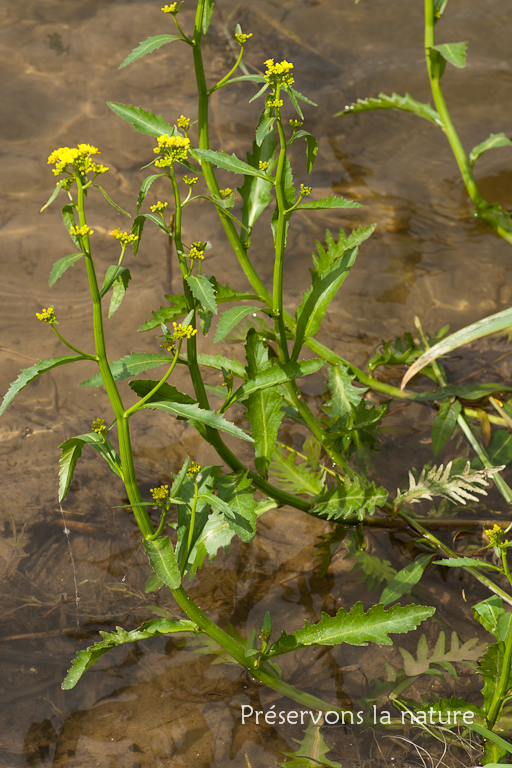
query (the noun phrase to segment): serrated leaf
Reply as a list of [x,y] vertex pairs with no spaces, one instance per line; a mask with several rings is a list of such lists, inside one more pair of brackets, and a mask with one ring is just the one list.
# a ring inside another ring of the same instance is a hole
[[0,415],[3,413],[14,398],[23,388],[44,373],[52,369],[65,364],[88,359],[80,355],[75,356],[64,356],[42,360],[38,360],[36,364],[26,369],[22,369],[16,380],[10,386],[2,401],[0,408]]
[[363,604],[358,601],[349,612],[341,608],[333,618],[322,612],[322,619],[316,624],[312,625],[306,622],[304,627],[290,635],[283,630],[280,638],[270,647],[269,658],[297,649],[315,645],[334,645],[345,643],[352,645],[365,646],[370,642],[382,645],[392,645],[393,641],[389,637],[389,633],[397,634],[412,631],[423,621],[434,614],[435,607],[410,605],[404,607],[396,605],[386,611],[382,605],[373,605],[365,615]]
[[144,539],[143,544],[144,549],[153,570],[160,579],[171,589],[177,589],[181,583],[181,577],[173,546],[169,538],[166,536],[152,540]]
[[502,599],[496,595],[492,595],[492,596],[471,607],[475,617],[487,631],[496,636],[499,617],[506,612]]
[[352,407],[357,408],[360,404],[363,396],[367,389],[354,387],[352,383],[355,377],[351,375],[348,368],[341,362],[335,365],[329,364],[327,378],[328,389],[331,396],[322,406],[322,410],[333,418],[339,418],[352,412]]
[[330,209],[353,208],[358,208],[363,206],[359,203],[336,196],[332,195],[327,198],[315,201],[306,202],[302,202],[297,206],[296,210],[301,210],[305,209],[307,210]]
[[458,416],[460,415],[462,408],[460,401],[456,399],[452,401],[448,400],[443,401],[438,412],[432,428],[432,445],[434,456],[437,456],[446,443],[452,436],[455,429],[456,429]]
[[326,230],[325,238],[327,247],[326,249],[319,241],[315,241],[318,254],[313,254],[314,270],[320,278],[329,269],[334,262],[342,257],[349,249],[356,248],[370,236],[374,230],[376,225],[370,225],[366,227],[360,227],[353,231],[347,236],[342,228],[340,228],[337,243],[330,231]]
[[135,61],[152,52],[164,45],[173,41],[183,39],[178,36],[166,34],[161,34],[147,38],[137,46],[121,64],[118,69],[126,67]]
[[125,270],[128,271],[125,267],[121,267],[117,265],[110,265],[107,269],[104,279],[102,287],[100,293],[100,297],[103,298],[115,281]]
[[296,463],[296,457],[294,451],[285,456],[280,447],[276,447],[271,457],[270,470],[272,475],[284,489],[294,493],[304,493],[314,496],[321,494],[325,487],[325,471],[322,469],[315,471],[308,462],[302,462]]
[[340,522],[349,517],[356,515],[359,520],[363,520],[367,510],[369,515],[374,515],[376,506],[381,506],[386,502],[388,495],[387,491],[382,487],[376,488],[375,483],[371,482],[365,477],[361,475],[351,479],[346,476],[342,485],[338,478],[336,486],[326,491],[317,499],[316,503],[309,513],[320,518]]
[[472,167],[476,162],[484,153],[493,148],[497,148],[507,146],[512,146],[512,140],[507,137],[504,133],[500,133],[496,134],[492,134],[484,141],[474,147],[469,154],[469,162]]
[[115,279],[113,285],[113,291],[108,312],[108,317],[110,318],[120,306],[125,296],[128,284],[131,278],[131,275],[128,269],[124,269]]
[[245,379],[246,377],[246,372],[244,367],[236,358],[228,359],[220,354],[214,355],[208,355],[200,352],[197,357],[199,364],[207,366],[220,371],[224,368],[229,373],[240,378]]
[[187,619],[176,621],[162,618],[146,622],[135,630],[127,631],[120,627],[116,627],[116,632],[111,633],[101,632],[103,640],[96,643],[86,649],[79,651],[61,687],[65,690],[70,690],[76,685],[86,670],[110,649],[129,642],[135,642],[155,636],[185,632],[198,632],[198,627],[193,622]]
[[151,400],[145,404],[141,408],[162,410],[193,423],[197,422],[225,432],[246,441],[253,442],[253,439],[241,429],[231,422],[227,421],[224,417],[213,411],[200,408],[198,404],[175,403],[168,401],[155,401]]
[[223,286],[214,279],[214,285],[216,292],[216,298],[217,304],[237,301],[252,300],[256,300],[263,301],[259,295],[250,292],[233,289],[227,284]]
[[139,330],[142,332],[151,330],[169,322],[185,316],[188,312],[188,307],[186,298],[181,294],[165,295],[165,297],[172,304],[168,307],[160,307],[160,311],[152,311],[153,319],[146,321]]
[[403,648],[399,648],[404,662],[404,671],[407,676],[414,677],[428,673],[434,665],[440,666],[454,678],[458,676],[452,664],[459,663],[476,670],[476,662],[480,659],[482,654],[487,647],[487,643],[479,643],[478,638],[474,637],[461,645],[456,632],[451,633],[450,650],[446,650],[446,642],[445,633],[441,631],[434,647],[430,653],[425,635],[421,635],[417,645],[416,658]]
[[274,362],[272,366],[241,385],[233,394],[230,399],[230,404],[245,397],[258,390],[276,386],[285,383],[289,381],[309,375],[319,370],[324,365],[326,361],[321,359],[313,358],[313,359],[301,361],[293,361],[283,364]]
[[146,111],[142,108],[115,102],[107,102],[107,106],[116,114],[133,125],[134,129],[138,132],[150,135],[157,137],[165,134],[170,135],[177,135],[177,129],[165,121],[161,115],[156,115],[151,111]]
[[292,759],[278,765],[282,768],[342,768],[341,764],[337,762],[329,760],[326,756],[330,749],[325,742],[319,725],[315,725],[311,720],[305,732],[304,737],[301,742],[295,741],[300,744],[299,748],[294,752],[285,752],[284,754]]
[[500,571],[500,568],[488,562],[476,558],[466,557],[461,557],[459,558],[452,558],[439,560],[434,562],[435,565],[440,565],[448,567],[485,567]]
[[75,467],[78,460],[81,456],[82,450],[85,444],[91,445],[106,461],[113,472],[123,479],[123,475],[119,456],[106,436],[95,433],[89,433],[70,438],[59,446],[61,450],[59,477],[59,503],[65,498],[72,480]]
[[453,65],[458,68],[464,68],[466,64],[466,52],[468,44],[467,42],[462,42],[458,43],[454,43],[442,44],[431,46],[431,48],[439,53],[445,61]]
[[237,174],[256,176],[266,180],[266,176],[259,170],[238,159],[234,154],[230,155],[222,152],[217,152],[212,150],[202,149],[198,149],[194,151],[201,158],[219,167]]
[[218,323],[214,340],[215,344],[220,341],[237,325],[246,317],[259,311],[261,307],[251,306],[235,306],[222,313]]
[[66,270],[85,254],[81,253],[75,253],[64,257],[55,262],[50,273],[49,286],[53,286]]
[[[491,645],[486,652],[478,670],[484,679],[484,683],[482,692],[484,699],[484,711],[488,712],[497,688],[499,684],[504,662],[506,661],[505,642],[499,642]],[[512,682],[512,671],[509,664],[509,668],[508,681],[505,682],[504,691],[508,691]]]
[[461,474],[451,474],[452,462],[445,465],[435,466],[428,470],[424,467],[417,482],[410,471],[409,478],[410,485],[409,490],[403,493],[398,488],[395,505],[418,503],[422,499],[431,499],[435,496],[441,496],[459,504],[466,504],[468,500],[478,501],[478,497],[474,494],[488,495],[482,486],[489,486],[488,478],[499,471],[502,467],[491,467],[475,471],[471,470],[469,460]]
[[214,287],[208,278],[204,275],[189,275],[186,280],[192,293],[194,296],[204,308],[217,315],[218,310],[215,298],[215,291]]
[[384,606],[397,600],[412,589],[420,580],[427,567],[434,556],[429,554],[421,556],[411,563],[406,566],[397,573],[391,582],[383,591],[379,602]]
[[267,110],[265,109],[260,117],[256,130],[256,143],[260,148],[265,138],[271,131],[276,119],[274,116],[267,116]]
[[215,480],[215,487],[219,493],[214,504],[226,504],[225,513],[229,526],[245,543],[252,540],[256,531],[256,520],[258,515],[257,504],[253,497],[253,491],[250,479],[240,472],[223,476]]
[[357,534],[352,531],[348,533],[347,549],[347,553],[344,558],[348,560],[356,560],[350,572],[358,575],[358,583],[362,583],[366,582],[367,589],[371,591],[380,587],[383,582],[390,583],[396,574],[396,571],[388,560],[383,559],[363,549],[359,548],[357,540]]
[[[139,374],[152,368],[171,364],[171,357],[163,353],[132,353],[119,360],[110,363],[110,367],[114,381],[119,381]],[[100,372],[93,377],[82,382],[79,386],[90,387],[103,386],[103,380]]]
[[444,125],[438,113],[428,104],[419,102],[415,100],[408,94],[403,97],[395,93],[390,96],[381,92],[377,97],[372,97],[365,99],[360,99],[355,103],[347,106],[341,111],[335,114],[335,118],[348,114],[369,111],[387,109],[396,109],[412,113],[430,121],[442,128]]
[[358,250],[354,248],[346,252],[321,274],[313,273],[311,287],[303,293],[303,299],[296,312],[296,321],[295,342],[291,356],[292,360],[297,359],[300,353],[303,343],[316,334],[332,300],[347,276],[355,260]]
[[[183,393],[168,383],[163,383],[158,390],[147,402],[168,400],[169,402],[182,403],[187,403],[192,404],[196,402],[194,399],[185,393]],[[147,395],[155,387],[158,382],[150,380],[137,380],[130,382],[130,388],[141,398]]]

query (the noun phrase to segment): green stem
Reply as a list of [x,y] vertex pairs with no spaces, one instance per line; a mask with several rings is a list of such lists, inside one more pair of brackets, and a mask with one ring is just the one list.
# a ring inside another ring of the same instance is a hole
[[444,129],[459,168],[468,193],[474,204],[478,207],[485,203],[478,189],[466,154],[451,120],[440,84],[440,56],[437,52],[433,52],[431,47],[435,45],[434,20],[434,0],[425,0],[425,47],[427,66],[433,98],[438,112],[443,123]]
[[133,406],[126,410],[124,415],[127,420],[137,411],[140,410],[143,406],[160,388],[164,384],[171,374],[177,362],[181,346],[181,340],[176,351],[173,359],[169,368],[159,382],[143,397],[133,405]]
[[57,330],[53,324],[51,324],[51,328],[63,344],[65,344],[67,347],[81,355],[83,358],[97,362],[97,358],[95,355],[91,355],[79,349],[67,342],[64,338]]
[[[138,488],[135,476],[128,421],[125,417],[125,410],[110,369],[106,353],[100,294],[90,248],[89,237],[85,234],[83,241],[86,267],[93,307],[93,319],[94,339],[98,366],[111,404],[115,415],[118,429],[119,449],[125,487],[137,522],[144,537],[153,535],[153,527],[145,507],[138,504],[143,500]],[[86,225],[83,188],[79,175],[77,174],[77,187],[78,191],[77,206],[80,226]]]
[[232,68],[227,75],[226,75],[214,86],[207,92],[209,96],[215,91],[223,87],[229,79],[234,73],[237,69],[242,59],[244,46],[241,45],[238,57],[235,64]]
[[498,717],[508,690],[512,655],[512,631],[506,641],[502,664],[500,672],[500,678],[487,715],[486,722],[487,727],[491,730],[494,726]]
[[194,495],[192,504],[188,535],[187,545],[184,549],[180,568],[181,578],[183,578],[192,546],[193,536],[195,527],[198,496],[198,485],[197,478],[194,487]]

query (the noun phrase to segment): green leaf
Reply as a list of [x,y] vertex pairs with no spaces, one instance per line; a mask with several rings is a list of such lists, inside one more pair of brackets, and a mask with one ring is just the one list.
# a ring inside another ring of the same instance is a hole
[[284,754],[292,759],[278,765],[282,768],[342,768],[341,764],[337,762],[329,760],[326,756],[330,749],[326,744],[323,737],[320,726],[316,725],[310,720],[308,727],[306,729],[304,737],[301,742],[295,741],[300,744],[299,748],[294,752],[285,752]]
[[141,207],[150,188],[155,181],[160,178],[167,178],[164,174],[159,173],[148,176],[142,183],[139,192],[137,200],[136,212],[138,213]]
[[[238,190],[243,200],[242,211],[242,240],[250,240],[250,233],[255,222],[272,201],[273,197],[273,183],[259,176],[251,175],[245,175],[244,184]],[[267,134],[260,147],[253,141],[253,154],[247,153],[247,160],[251,167],[258,168],[260,162],[271,162],[275,152],[276,142],[273,134]]]
[[199,364],[207,366],[220,371],[224,368],[228,373],[232,373],[233,375],[243,379],[246,379],[246,371],[242,364],[235,358],[229,360],[225,357],[219,354],[215,355],[208,355],[200,352],[197,357]]
[[41,214],[53,201],[56,198],[67,178],[57,182],[57,183],[45,205],[39,210]]
[[213,12],[214,4],[213,0],[205,0],[202,24],[202,31],[205,36],[207,32],[210,24],[211,17]]
[[432,428],[432,444],[434,456],[437,456],[446,443],[452,436],[457,424],[457,419],[461,412],[462,408],[460,401],[457,398],[452,401],[448,400],[443,401],[437,415]]
[[[168,354],[160,353],[132,353],[119,360],[110,363],[110,368],[115,381],[123,380],[131,376],[135,376],[149,369],[165,365],[170,366],[171,362],[171,358]],[[103,386],[103,380],[100,372],[93,377],[82,382],[79,386],[90,387]]]
[[162,410],[193,423],[198,422],[222,431],[252,443],[253,439],[238,427],[213,411],[200,408],[198,404],[175,403],[168,401],[155,401],[151,400],[142,406],[142,408]]
[[114,102],[107,102],[107,106],[116,114],[133,125],[134,129],[138,132],[150,135],[157,137],[164,134],[171,135],[177,135],[177,129],[165,121],[161,115],[156,115],[151,111],[146,111],[140,107],[137,107]]
[[182,39],[179,36],[166,34],[161,34],[159,35],[153,36],[140,43],[129,55],[118,68],[120,69],[129,65],[137,60],[159,48],[165,44]]
[[100,293],[100,297],[103,298],[115,281],[125,270],[128,271],[125,267],[121,267],[117,265],[112,265],[107,268],[104,279],[102,287]]
[[357,408],[360,404],[363,396],[367,389],[354,387],[352,383],[355,377],[351,375],[348,368],[342,363],[338,363],[335,365],[329,364],[327,378],[329,392],[331,396],[322,406],[322,410],[332,418],[339,418],[352,412],[352,407]]
[[128,269],[124,268],[123,267],[121,272],[115,280],[113,284],[113,292],[108,312],[108,317],[110,318],[120,306],[124,298],[131,275]]
[[152,540],[144,539],[143,544],[145,552],[150,562],[151,567],[158,577],[171,589],[177,589],[181,583],[181,579],[180,570],[177,563],[174,549],[169,537],[165,536]]
[[341,607],[334,618],[322,612],[322,620],[313,626],[306,621],[304,627],[290,635],[283,630],[280,638],[270,647],[269,658],[300,648],[316,645],[334,645],[345,643],[352,645],[364,646],[371,642],[381,645],[393,645],[389,633],[397,634],[412,631],[423,621],[436,611],[433,607],[411,605],[403,607],[398,604],[386,611],[382,605],[373,605],[365,615],[362,602],[358,602],[348,612]]
[[[492,435],[491,440],[486,450],[487,454],[492,465],[496,466],[507,465],[512,461],[512,433],[506,429],[496,430]],[[473,464],[477,469],[482,467],[480,460],[474,459]]]
[[14,398],[25,386],[47,371],[65,364],[87,359],[80,355],[75,356],[64,356],[42,360],[38,360],[36,364],[26,369],[22,369],[16,380],[10,386],[3,399],[0,409],[0,415],[3,413]]
[[[506,657],[505,654],[505,642],[498,642],[490,646],[485,654],[482,662],[479,667],[478,672],[484,677],[484,683],[482,692],[484,700],[484,711],[488,712],[500,681],[500,677]],[[510,688],[512,675],[509,667],[509,674],[504,689],[506,692]]]
[[79,253],[75,253],[64,257],[55,262],[52,268],[49,280],[49,287],[53,286],[66,270],[71,266],[79,259],[84,256],[83,251]]
[[107,437],[93,432],[94,433],[84,434],[74,437],[68,439],[58,447],[62,450],[60,459],[59,480],[59,503],[64,499],[68,491],[73,475],[76,464],[81,455],[84,444],[90,444],[105,460],[113,472],[123,479],[123,476],[120,459],[117,453]]
[[272,128],[276,120],[276,119],[273,115],[268,116],[265,108],[260,117],[256,130],[256,143],[260,148],[265,138],[272,130]]
[[62,216],[64,224],[73,242],[77,248],[81,248],[81,242],[76,236],[71,234],[72,227],[76,226],[76,223],[74,215],[74,208],[71,204],[67,204],[62,207]]
[[307,147],[307,173],[310,174],[314,164],[318,150],[317,140],[312,134],[304,130],[298,130],[293,136],[289,143],[290,144],[294,141],[300,138],[305,138]]
[[363,207],[360,203],[332,195],[327,198],[321,200],[306,202],[302,202],[297,206],[296,210],[300,210],[305,209],[309,210],[326,209],[355,208]]
[[441,565],[449,567],[485,567],[500,571],[500,568],[488,562],[479,559],[468,557],[455,558],[443,559],[438,561],[434,561],[434,565]]
[[340,228],[337,243],[331,233],[328,229],[325,236],[327,248],[326,250],[320,241],[315,241],[318,254],[313,254],[314,271],[321,277],[336,260],[342,257],[349,249],[357,247],[369,237],[370,237],[374,230],[376,225],[370,225],[366,227],[360,227],[350,233],[348,237],[342,228]]
[[256,176],[261,178],[267,181],[266,175],[257,169],[238,159],[234,154],[230,155],[222,152],[217,152],[212,150],[198,149],[194,151],[201,158],[219,167],[237,174]]
[[319,370],[324,365],[326,361],[321,359],[313,358],[313,359],[301,361],[293,361],[283,364],[276,362],[269,368],[258,374],[253,378],[245,382],[234,392],[230,399],[230,404],[245,397],[258,390],[276,386],[283,383],[312,374]]
[[131,214],[123,209],[112,199],[101,185],[97,184],[93,184],[92,186],[100,190],[100,191],[108,202],[118,211],[131,218]]
[[[150,403],[154,401],[161,402],[165,400],[174,403],[194,404],[196,402],[193,398],[177,389],[168,383],[163,383],[158,390],[148,401]],[[130,388],[141,398],[147,395],[155,387],[158,382],[150,380],[135,380],[130,383]]]
[[440,401],[446,398],[450,398],[455,396],[463,398],[465,400],[477,400],[498,393],[512,391],[512,386],[508,386],[501,383],[483,383],[472,385],[449,385],[430,392],[417,393],[411,398],[419,402]]
[[353,248],[348,251],[321,274],[313,273],[312,284],[310,288],[304,292],[302,301],[296,312],[296,322],[295,341],[291,357],[293,361],[299,356],[303,343],[316,334],[332,300],[348,275],[357,255],[357,249]]
[[165,295],[165,297],[172,304],[168,307],[160,307],[160,311],[152,311],[153,319],[146,321],[139,330],[142,332],[151,330],[169,322],[185,316],[188,312],[188,307],[186,298],[181,294]]
[[271,457],[270,472],[275,477],[283,489],[288,490],[294,493],[307,494],[314,496],[320,495],[323,491],[325,487],[325,470],[321,468],[315,471],[308,461],[300,461],[296,464],[296,454],[292,450],[288,455],[284,455],[283,450],[277,445]]
[[216,315],[218,310],[215,298],[215,291],[214,287],[206,275],[189,275],[186,280],[192,293],[202,306]]
[[467,42],[461,42],[459,43],[443,44],[431,46],[431,48],[439,53],[445,61],[453,65],[458,68],[464,68],[466,64],[466,52],[468,44]]
[[215,344],[220,341],[240,322],[246,317],[259,311],[261,307],[251,306],[235,306],[222,313],[218,323],[214,340]]
[[369,481],[366,477],[359,475],[350,479],[346,475],[342,484],[338,478],[336,486],[326,491],[318,498],[314,507],[310,510],[309,514],[325,519],[340,522],[356,514],[359,520],[364,520],[366,509],[369,515],[374,515],[376,506],[380,506],[386,502],[389,493],[382,487],[376,488],[374,483]]
[[497,148],[507,146],[512,146],[512,140],[507,137],[504,133],[500,133],[496,134],[492,134],[483,142],[475,146],[471,151],[469,155],[469,162],[472,167],[476,162],[484,153],[493,148]]
[[355,103],[347,106],[341,111],[335,114],[334,117],[339,117],[347,114],[386,109],[396,109],[412,113],[430,121],[442,128],[444,125],[438,113],[428,104],[419,102],[415,100],[407,93],[404,98],[395,93],[389,96],[381,92],[377,97],[372,97],[365,99],[360,99]]
[[403,389],[409,380],[427,365],[439,357],[463,345],[471,342],[477,339],[505,329],[512,325],[512,308],[503,311],[487,317],[468,326],[447,337],[429,349],[412,365],[403,378],[401,386]]
[[471,607],[473,614],[486,630],[497,637],[498,620],[501,615],[505,613],[505,608],[502,599],[496,595],[492,596]]
[[192,621],[185,619],[175,621],[162,618],[146,622],[135,630],[127,631],[120,627],[116,627],[116,632],[110,633],[100,631],[103,640],[96,643],[86,649],[79,651],[62,685],[62,690],[70,690],[75,686],[87,669],[110,649],[129,642],[137,642],[154,636],[172,634],[182,632],[198,632],[198,627]]
[[[478,733],[486,739],[492,741],[508,753],[512,754],[512,744],[501,737],[492,731],[478,724],[472,723],[467,726]],[[496,763],[494,764],[486,763],[486,768],[494,768],[492,767],[501,768],[505,763]]]
[[393,580],[386,587],[383,591],[379,602],[384,606],[397,600],[412,589],[420,580],[423,574],[433,557],[433,555],[428,554],[420,556],[415,562],[410,563],[397,573]]
[[221,502],[224,506],[224,512],[230,528],[245,542],[251,541],[256,533],[257,503],[254,499],[251,479],[242,473],[236,473],[223,476],[215,480],[215,487],[219,492],[213,505],[215,509]]
[[216,280],[213,277],[213,282],[216,292],[216,298],[217,304],[237,301],[252,300],[264,301],[261,297],[253,293],[245,291],[240,291],[233,289],[227,284],[223,286]]

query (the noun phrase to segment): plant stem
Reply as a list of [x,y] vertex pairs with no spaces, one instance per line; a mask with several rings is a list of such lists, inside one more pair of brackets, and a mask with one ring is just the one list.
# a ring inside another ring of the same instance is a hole
[[505,647],[498,685],[496,689],[487,715],[486,722],[487,726],[491,731],[497,720],[509,687],[509,681],[511,669],[512,649],[512,631],[506,640]]
[[[153,535],[153,527],[145,507],[138,504],[143,501],[136,481],[130,437],[128,420],[125,416],[125,410],[110,369],[106,353],[100,294],[90,249],[89,236],[85,234],[83,241],[85,259],[90,291],[93,304],[93,318],[94,340],[98,366],[111,404],[116,418],[120,452],[120,457],[125,487],[137,522],[144,537]],[[83,187],[78,173],[76,177],[78,191],[77,206],[80,225],[86,226]]]
[[50,325],[52,329],[62,343],[72,350],[76,352],[80,355],[85,359],[91,360],[97,362],[97,356],[86,353],[67,342],[64,338],[57,330],[53,324]]

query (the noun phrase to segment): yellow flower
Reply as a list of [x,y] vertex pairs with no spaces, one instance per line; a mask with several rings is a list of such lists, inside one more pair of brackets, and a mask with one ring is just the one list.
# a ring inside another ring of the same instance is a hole
[[165,503],[168,497],[169,493],[169,485],[162,485],[157,488],[150,489],[150,491],[154,500],[158,504]]
[[234,37],[240,45],[244,45],[253,35],[252,33],[247,34],[237,33],[234,36]]
[[187,470],[187,474],[191,477],[196,477],[202,469],[201,465],[197,464],[196,463],[192,461],[189,466]]
[[161,213],[168,207],[168,203],[166,202],[162,202],[158,201],[155,205],[150,206],[150,210],[154,213]]
[[174,353],[176,345],[176,343],[172,336],[167,336],[164,342],[159,345],[161,349],[162,348],[171,353]]
[[206,243],[198,242],[192,242],[189,253],[189,258],[203,260],[204,258],[204,252],[206,248]]
[[227,188],[220,190],[220,193],[223,198],[228,198],[233,194],[233,190],[230,188]]
[[54,150],[48,158],[48,164],[55,164],[53,171],[54,175],[59,175],[66,172],[71,173],[68,169],[68,165],[83,178],[90,172],[96,175],[109,171],[107,167],[96,163],[91,160],[91,156],[99,153],[99,150],[91,145],[83,143],[74,148],[64,147]]
[[161,8],[162,12],[167,13],[174,14],[176,10],[177,1],[173,3],[165,6]]
[[174,330],[171,337],[177,340],[184,339],[190,339],[197,333],[197,329],[195,329],[190,325],[184,327],[181,323],[177,324],[173,321]]
[[176,161],[182,161],[186,159],[188,151],[190,147],[190,139],[179,136],[170,136],[166,134],[157,138],[158,143],[158,147],[154,148],[154,153],[164,155],[155,161],[155,166],[160,167],[166,167],[171,165]]
[[56,324],[57,322],[56,316],[55,316],[53,307],[48,307],[47,309],[45,308],[42,309],[41,313],[36,313],[36,317],[41,321],[51,324]]
[[281,84],[286,86],[290,86],[294,83],[294,79],[290,72],[294,68],[293,64],[284,60],[279,63],[274,63],[274,59],[270,59],[264,62],[267,69],[264,76],[267,82],[273,85]]
[[270,96],[266,101],[266,107],[269,108],[278,108],[282,107],[284,103],[282,99],[272,99]]
[[178,118],[177,123],[178,127],[179,127],[185,130],[189,128],[190,122],[190,118],[188,118],[183,115],[182,115]]
[[269,162],[264,162],[260,160],[259,163],[259,170],[263,171],[267,170],[270,164]]
[[86,224],[81,226],[72,226],[70,229],[70,234],[73,236],[79,237],[88,236],[94,234],[94,230],[90,229]]
[[301,183],[300,188],[300,195],[303,196],[310,195],[312,191],[312,187],[306,186],[305,185]]
[[115,229],[109,234],[113,236],[124,246],[139,239],[137,235],[126,232],[122,232],[118,229]]
[[104,434],[107,430],[104,419],[96,418],[92,423],[92,431],[97,433],[98,434]]
[[186,176],[183,177],[183,182],[190,187],[194,186],[197,182],[198,181],[198,177],[190,177],[186,175]]
[[292,129],[296,130],[302,126],[304,122],[296,119],[290,119],[289,121],[289,125],[293,128]]
[[490,545],[494,547],[499,546],[501,542],[501,537],[503,533],[503,529],[497,524],[495,524],[492,529],[486,529],[485,532],[489,540]]

